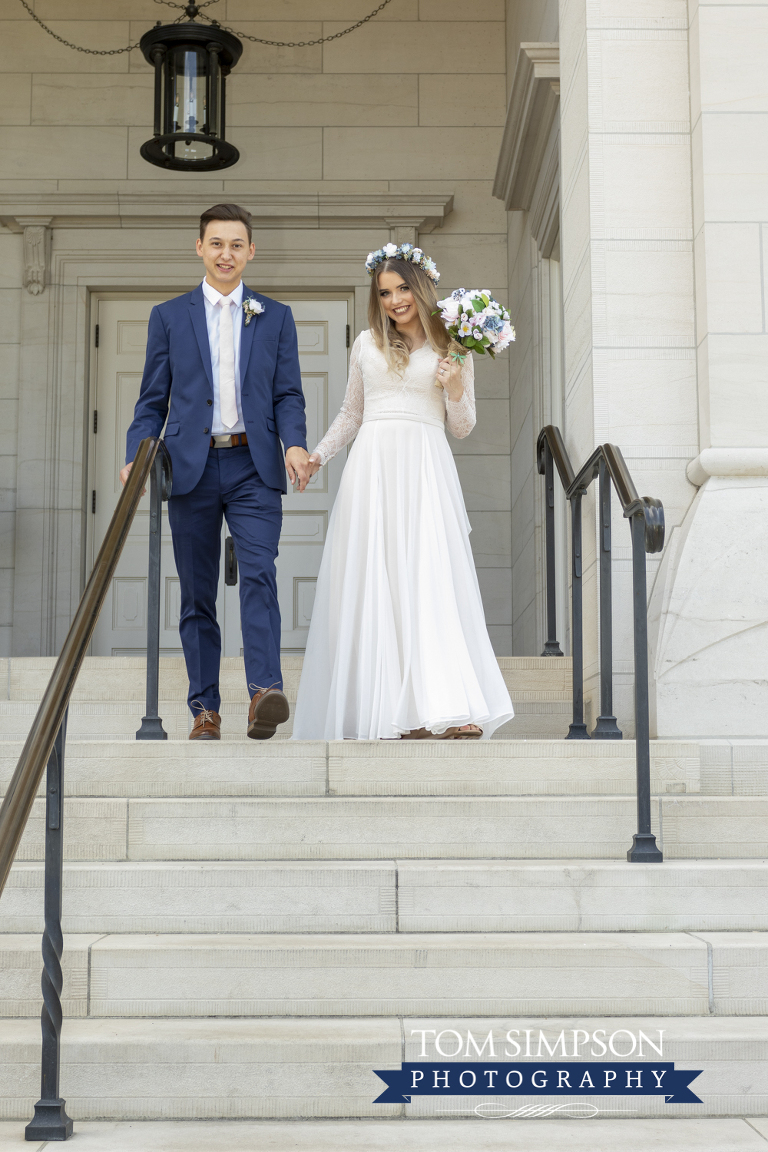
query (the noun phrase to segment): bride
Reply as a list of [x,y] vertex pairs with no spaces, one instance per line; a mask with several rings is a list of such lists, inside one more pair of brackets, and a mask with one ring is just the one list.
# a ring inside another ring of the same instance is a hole
[[460,367],[449,355],[453,346],[439,318],[434,283],[440,278],[433,263],[417,247],[390,245],[369,257],[367,266],[372,278],[368,312],[370,328],[359,335],[352,347],[348,385],[341,411],[309,459],[314,474],[355,437],[331,517],[319,576],[293,730],[293,739],[488,739],[514,712],[488,636],[469,539],[470,527],[445,425],[455,437],[466,437],[475,425],[474,374],[471,353]]

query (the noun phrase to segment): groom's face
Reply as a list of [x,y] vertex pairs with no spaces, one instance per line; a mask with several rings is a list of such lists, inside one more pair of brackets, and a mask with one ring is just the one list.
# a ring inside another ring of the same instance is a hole
[[221,221],[213,220],[207,224],[204,237],[196,242],[197,253],[202,258],[205,268],[207,281],[224,295],[228,295],[240,283],[247,262],[253,259],[255,252],[255,245],[249,242],[245,225],[239,221]]

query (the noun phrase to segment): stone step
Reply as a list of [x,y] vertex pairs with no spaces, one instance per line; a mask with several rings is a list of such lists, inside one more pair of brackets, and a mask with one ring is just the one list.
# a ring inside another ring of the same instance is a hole
[[[70,706],[68,731],[70,739],[135,741],[145,706],[143,700],[123,701],[74,701]],[[522,692],[515,695],[515,717],[494,732],[494,739],[564,738],[568,731],[572,710],[571,698],[554,693]],[[0,741],[25,741],[37,710],[37,701],[13,701],[0,701]],[[161,701],[159,709],[164,729],[171,739],[186,740],[191,726],[191,714],[183,699]],[[221,732],[223,741],[243,740],[246,736],[248,703],[246,696],[236,702],[225,701],[222,705]],[[290,719],[277,730],[274,740],[282,741],[292,738],[295,700],[290,699]]]
[[[448,932],[768,931],[768,861],[670,861],[659,867],[645,867],[620,861],[521,862],[490,860],[392,860],[377,862],[167,862],[75,863],[65,866],[63,930],[74,933],[149,932],[209,933]],[[14,865],[0,903],[0,933],[36,933],[42,930],[44,864],[31,862]]]
[[[624,860],[637,825],[635,801],[629,797],[570,797],[313,798],[155,799],[65,799],[65,859],[72,860],[378,860],[394,858],[603,859]],[[667,859],[751,859],[768,857],[768,799],[730,797],[662,796],[652,799],[652,826]],[[36,799],[16,859],[42,860],[44,840],[44,802]]]
[[[295,862],[277,863],[248,861],[235,863],[134,863],[66,864],[63,884],[64,932],[181,932],[185,933],[226,932],[395,932],[397,927],[395,862]],[[20,863],[13,866],[0,903],[0,932],[22,933],[42,930],[44,864]]]
[[[84,661],[72,698],[70,713],[70,734],[76,738],[133,740],[143,714],[146,686],[146,666],[143,658],[116,657],[110,658],[89,657]],[[497,732],[497,739],[562,738],[567,734],[571,713],[571,660],[534,657],[498,657],[501,672],[514,698],[516,718]],[[0,739],[25,739],[40,700],[56,661],[55,658],[13,658],[0,660]],[[185,702],[189,685],[182,657],[160,658],[160,713],[170,737],[185,738],[189,729],[189,712]],[[222,700],[222,735],[224,740],[243,738],[248,699],[243,659],[229,657],[222,659],[220,685]],[[291,738],[293,713],[303,662],[302,656],[284,656],[282,661],[285,690],[291,704],[291,719],[280,728],[277,739]]]
[[[408,1152],[509,1152],[614,1152],[618,1149],[652,1148],[657,1152],[764,1152],[768,1132],[768,1119],[758,1117],[658,1118],[601,1118],[597,1133],[592,1125],[583,1123],[584,1109],[577,1104],[547,1106],[531,1101],[512,1125],[489,1125],[485,1119],[422,1119],[416,1124],[401,1124],[388,1119],[301,1119],[301,1124],[287,1124],[281,1120],[209,1120],[202,1124],[194,1120],[151,1121],[77,1120],[75,1128],[83,1152],[216,1152],[257,1149],[262,1152]],[[5,1152],[41,1152],[49,1144],[25,1145],[23,1132],[28,1116],[15,1121],[0,1122],[0,1147]],[[589,1104],[585,1116],[598,1114]],[[515,1116],[514,1105],[502,1113]]]
[[[548,1015],[614,1016],[619,1015],[764,1015],[768,1010],[768,933],[666,933],[560,933],[232,935],[179,934],[73,935],[65,937],[63,1006],[65,1017],[360,1016],[441,1015],[449,1016]],[[40,937],[36,934],[0,935],[0,1015],[8,1018],[40,1014]]]
[[[65,938],[65,1015],[75,1017],[353,1016],[441,1015],[449,1016],[538,1015],[759,1015],[768,1013],[768,933],[507,933],[459,934],[147,934],[75,935]],[[40,1004],[40,936],[11,934],[0,938],[0,1014],[7,1017],[37,1015]]]
[[[256,741],[241,738],[230,743],[180,740],[156,741],[79,741],[69,738],[66,743],[64,792],[67,797],[90,796],[118,797],[161,796],[321,796],[327,793],[327,746],[326,742]],[[23,742],[0,742],[0,792],[7,788],[22,750]],[[39,794],[44,795],[44,779]]]
[[[69,796],[137,797],[268,796],[348,796],[636,795],[635,742],[547,741],[282,741],[193,742],[187,741],[80,741],[68,739],[65,763],[65,794]],[[654,742],[652,746],[652,790],[656,793],[697,794],[700,783],[700,749],[694,742]],[[24,744],[20,741],[0,742],[0,792],[8,786]]]
[[[509,1029],[531,1033],[532,1051],[548,1059],[546,1044],[556,1049],[562,1032],[570,1054],[576,1031],[580,1058],[595,1059],[610,1041],[623,1054],[640,1040],[645,1062],[656,1055],[639,1033],[662,1045],[663,1058],[681,1068],[703,1070],[691,1086],[704,1103],[674,1105],[674,1117],[764,1117],[768,1112],[765,1065],[768,1055],[768,1022],[765,1018],[627,1017],[604,1019],[580,1018],[426,1019],[95,1019],[66,1021],[62,1036],[61,1094],[76,1122],[96,1117],[119,1120],[253,1118],[301,1119],[353,1117],[418,1118],[419,1124],[393,1124],[398,1150],[480,1152],[487,1146],[475,1139],[477,1132],[502,1134],[493,1152],[518,1148],[523,1152],[612,1152],[629,1146],[608,1127],[617,1123],[610,1111],[619,1107],[623,1117],[652,1117],[638,1146],[665,1152],[687,1152],[689,1145],[675,1140],[676,1123],[662,1097],[595,1098],[594,1105],[604,1114],[594,1126],[580,1118],[574,1138],[567,1120],[494,1123],[460,1119],[461,1135],[449,1143],[450,1123],[445,1117],[446,1102],[432,1096],[403,1106],[372,1103],[384,1088],[373,1068],[391,1069],[420,1056],[422,1031],[439,1033],[444,1050],[455,1051],[456,1038],[443,1033],[452,1028],[472,1054],[467,1033],[482,1044],[493,1031],[496,1055],[508,1061],[516,1049],[506,1041]],[[3,1085],[2,1116],[28,1121],[40,1092],[40,1021],[7,1020],[0,1031],[0,1081]],[[363,1137],[356,1143],[340,1143],[341,1125],[318,1126],[319,1142],[302,1142],[307,1125],[280,1125],[290,1142],[270,1144],[261,1125],[252,1144],[246,1128],[238,1126],[235,1143],[218,1142],[208,1124],[194,1130],[206,1134],[199,1152],[230,1152],[234,1148],[339,1152],[395,1148]],[[755,1143],[729,1143],[724,1120],[717,1120],[707,1142],[691,1143],[691,1152],[752,1152],[764,1146],[754,1127]],[[106,1139],[93,1145],[93,1152],[123,1152],[128,1149],[176,1152],[191,1145],[151,1138],[145,1143],[122,1145],[109,1128]],[[484,1100],[507,1104],[511,1098],[451,1096],[450,1106],[469,1115]],[[512,1108],[559,1103],[556,1098],[514,1097]],[[456,1058],[438,1056],[449,1070]],[[524,1123],[525,1142],[514,1144]],[[431,1034],[426,1054],[435,1059]]]
[[[73,694],[73,701],[144,701],[146,688],[146,664],[143,658],[117,657],[87,657],[83,663]],[[511,692],[551,694],[558,699],[567,698],[571,690],[572,663],[570,658],[498,657],[499,666]],[[0,659],[0,698],[12,701],[40,701],[56,662],[54,657]],[[185,701],[189,687],[184,660],[180,657],[161,658],[159,685],[161,700]],[[220,676],[221,700],[231,703],[248,702],[248,696],[243,660],[239,658],[222,658]],[[283,656],[281,661],[286,695],[295,700],[303,664],[302,656]]]

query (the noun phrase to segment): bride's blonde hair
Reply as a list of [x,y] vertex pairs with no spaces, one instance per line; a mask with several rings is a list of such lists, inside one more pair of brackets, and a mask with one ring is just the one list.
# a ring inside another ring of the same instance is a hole
[[449,336],[440,318],[436,294],[432,280],[419,266],[401,259],[387,259],[378,266],[372,278],[369,298],[368,315],[370,331],[377,346],[383,353],[390,369],[401,376],[409,361],[409,347],[385,311],[379,289],[379,278],[382,272],[395,272],[411,290],[428,343],[441,357],[447,355],[456,346]]

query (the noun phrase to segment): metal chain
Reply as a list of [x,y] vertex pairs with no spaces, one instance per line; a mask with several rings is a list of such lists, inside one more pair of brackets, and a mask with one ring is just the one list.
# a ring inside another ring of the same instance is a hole
[[284,42],[260,38],[237,31],[225,25],[220,25],[202,12],[203,19],[209,20],[224,30],[238,37],[252,42],[269,46],[282,47],[305,47],[321,45],[344,36],[358,29],[371,20],[389,4],[392,0],[384,0],[372,12],[354,24],[337,33],[310,41],[294,42]]
[[37,24],[55,40],[65,46],[80,53],[103,56],[111,56],[125,53],[139,47],[139,43],[131,44],[125,47],[111,50],[99,50],[83,47],[68,41],[57,34],[36,15],[26,0],[19,0],[22,5]]
[[[276,47],[305,47],[321,45],[344,36],[358,29],[371,20],[389,4],[392,0],[384,0],[373,11],[356,23],[337,33],[310,41],[294,42],[284,42],[264,39],[236,31],[213,20],[201,11],[199,14],[213,25],[251,42]],[[26,0],[20,0],[21,4],[37,24],[56,41],[73,50],[85,54],[104,56],[110,56],[129,52],[140,46],[138,42],[122,48],[107,50],[99,50],[83,47],[68,41],[57,34],[36,15]],[[156,3],[166,4],[171,7],[186,9],[187,5],[174,3],[169,0],[155,0]],[[205,0],[196,6],[201,9],[219,1],[217,0]],[[172,23],[179,23],[184,18],[180,16]]]
[[[219,0],[201,0],[201,2],[192,4],[186,3],[176,3],[171,0],[154,0],[155,3],[179,9],[186,12],[190,19],[194,19],[200,10],[219,2]],[[194,15],[190,15],[190,9],[194,9]]]

